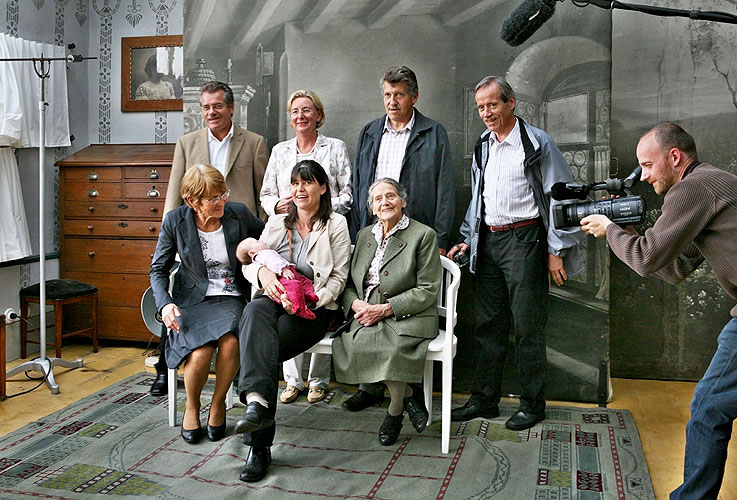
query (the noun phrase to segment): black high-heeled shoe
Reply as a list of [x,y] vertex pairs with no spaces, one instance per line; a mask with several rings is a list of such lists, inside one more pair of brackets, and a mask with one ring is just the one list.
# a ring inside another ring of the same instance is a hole
[[202,428],[198,418],[198,428],[189,430],[184,428],[184,417],[186,414],[186,408],[183,415],[181,431],[181,435],[184,441],[190,444],[197,444],[201,440],[202,436]]
[[403,413],[397,416],[391,416],[388,411],[379,431],[379,441],[382,446],[390,446],[396,442],[403,426],[403,419],[404,415]]
[[209,424],[210,416],[208,413],[208,422],[206,426],[207,437],[209,441],[213,442],[218,441],[224,438],[226,429],[227,419],[227,412],[223,420],[222,424],[218,426],[213,426]]

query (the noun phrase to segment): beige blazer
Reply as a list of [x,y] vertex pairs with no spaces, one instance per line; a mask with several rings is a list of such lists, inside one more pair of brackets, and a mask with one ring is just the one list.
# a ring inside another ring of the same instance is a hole
[[[346,283],[350,261],[351,246],[347,223],[345,217],[337,213],[332,212],[327,224],[312,231],[306,255],[307,261],[313,270],[313,282],[315,292],[319,299],[316,306],[334,310],[338,308],[337,299],[343,291]],[[287,214],[277,214],[269,218],[260,238],[269,248],[275,249],[285,236],[287,231],[283,224]],[[258,278],[258,272],[262,266],[257,263],[253,263],[243,267],[243,273],[255,290],[261,288]]]
[[[265,139],[259,135],[236,126],[231,141],[225,175],[227,185],[231,192],[230,201],[244,203],[254,215],[264,219],[266,214],[261,207],[258,198],[262,185],[268,159]],[[176,144],[165,204],[165,213],[181,205],[180,184],[185,171],[193,165],[210,162],[207,129],[203,128],[180,137]]]

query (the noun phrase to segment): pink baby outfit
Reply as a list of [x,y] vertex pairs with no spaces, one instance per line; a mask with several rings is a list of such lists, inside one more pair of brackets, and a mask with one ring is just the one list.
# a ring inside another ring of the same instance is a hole
[[[305,319],[315,319],[315,315],[307,306],[307,302],[316,303],[318,298],[314,291],[313,283],[309,279],[302,275],[297,273],[295,267],[279,255],[276,251],[269,249],[259,251],[253,255],[253,261],[266,267],[279,276],[279,282],[284,286],[288,299],[292,303],[294,314]],[[290,269],[296,277],[295,279],[288,279],[280,276],[284,269]]]

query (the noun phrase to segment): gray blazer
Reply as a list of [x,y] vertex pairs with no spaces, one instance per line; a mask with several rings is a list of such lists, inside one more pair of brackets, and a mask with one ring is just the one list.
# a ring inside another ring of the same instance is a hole
[[[173,302],[180,308],[196,304],[204,300],[208,285],[208,278],[194,217],[194,210],[185,204],[167,213],[162,224],[155,252],[150,269],[150,280],[155,302],[159,312],[166,305]],[[254,216],[243,203],[227,202],[221,220],[231,268],[235,276],[237,288],[246,298],[250,298],[250,286],[241,271],[241,266],[236,257],[235,251],[239,242],[248,237],[259,238],[264,226],[264,222]],[[169,293],[169,275],[174,263],[177,252],[180,256],[181,264],[175,277],[172,293]]]

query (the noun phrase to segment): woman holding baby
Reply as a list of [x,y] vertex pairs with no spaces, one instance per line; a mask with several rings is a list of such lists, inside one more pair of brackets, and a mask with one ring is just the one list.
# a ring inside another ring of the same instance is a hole
[[[294,266],[296,272],[312,281],[317,301],[309,307],[316,319],[307,319],[294,314],[294,307],[276,273],[258,262],[252,262],[243,269],[245,276],[259,291],[243,312],[239,328],[241,365],[239,387],[240,400],[246,405],[244,417],[236,423],[236,432],[247,433],[244,442],[251,446],[240,480],[248,482],[258,481],[266,475],[271,461],[270,449],[275,433],[274,417],[276,412],[279,370],[279,363],[305,351],[323,338],[332,317],[339,313],[337,300],[346,283],[350,258],[350,238],[345,218],[332,210],[330,180],[324,169],[315,160],[304,160],[297,163],[290,175],[290,199],[287,213],[271,215],[259,240]],[[240,247],[238,254],[242,257],[249,252]]]

